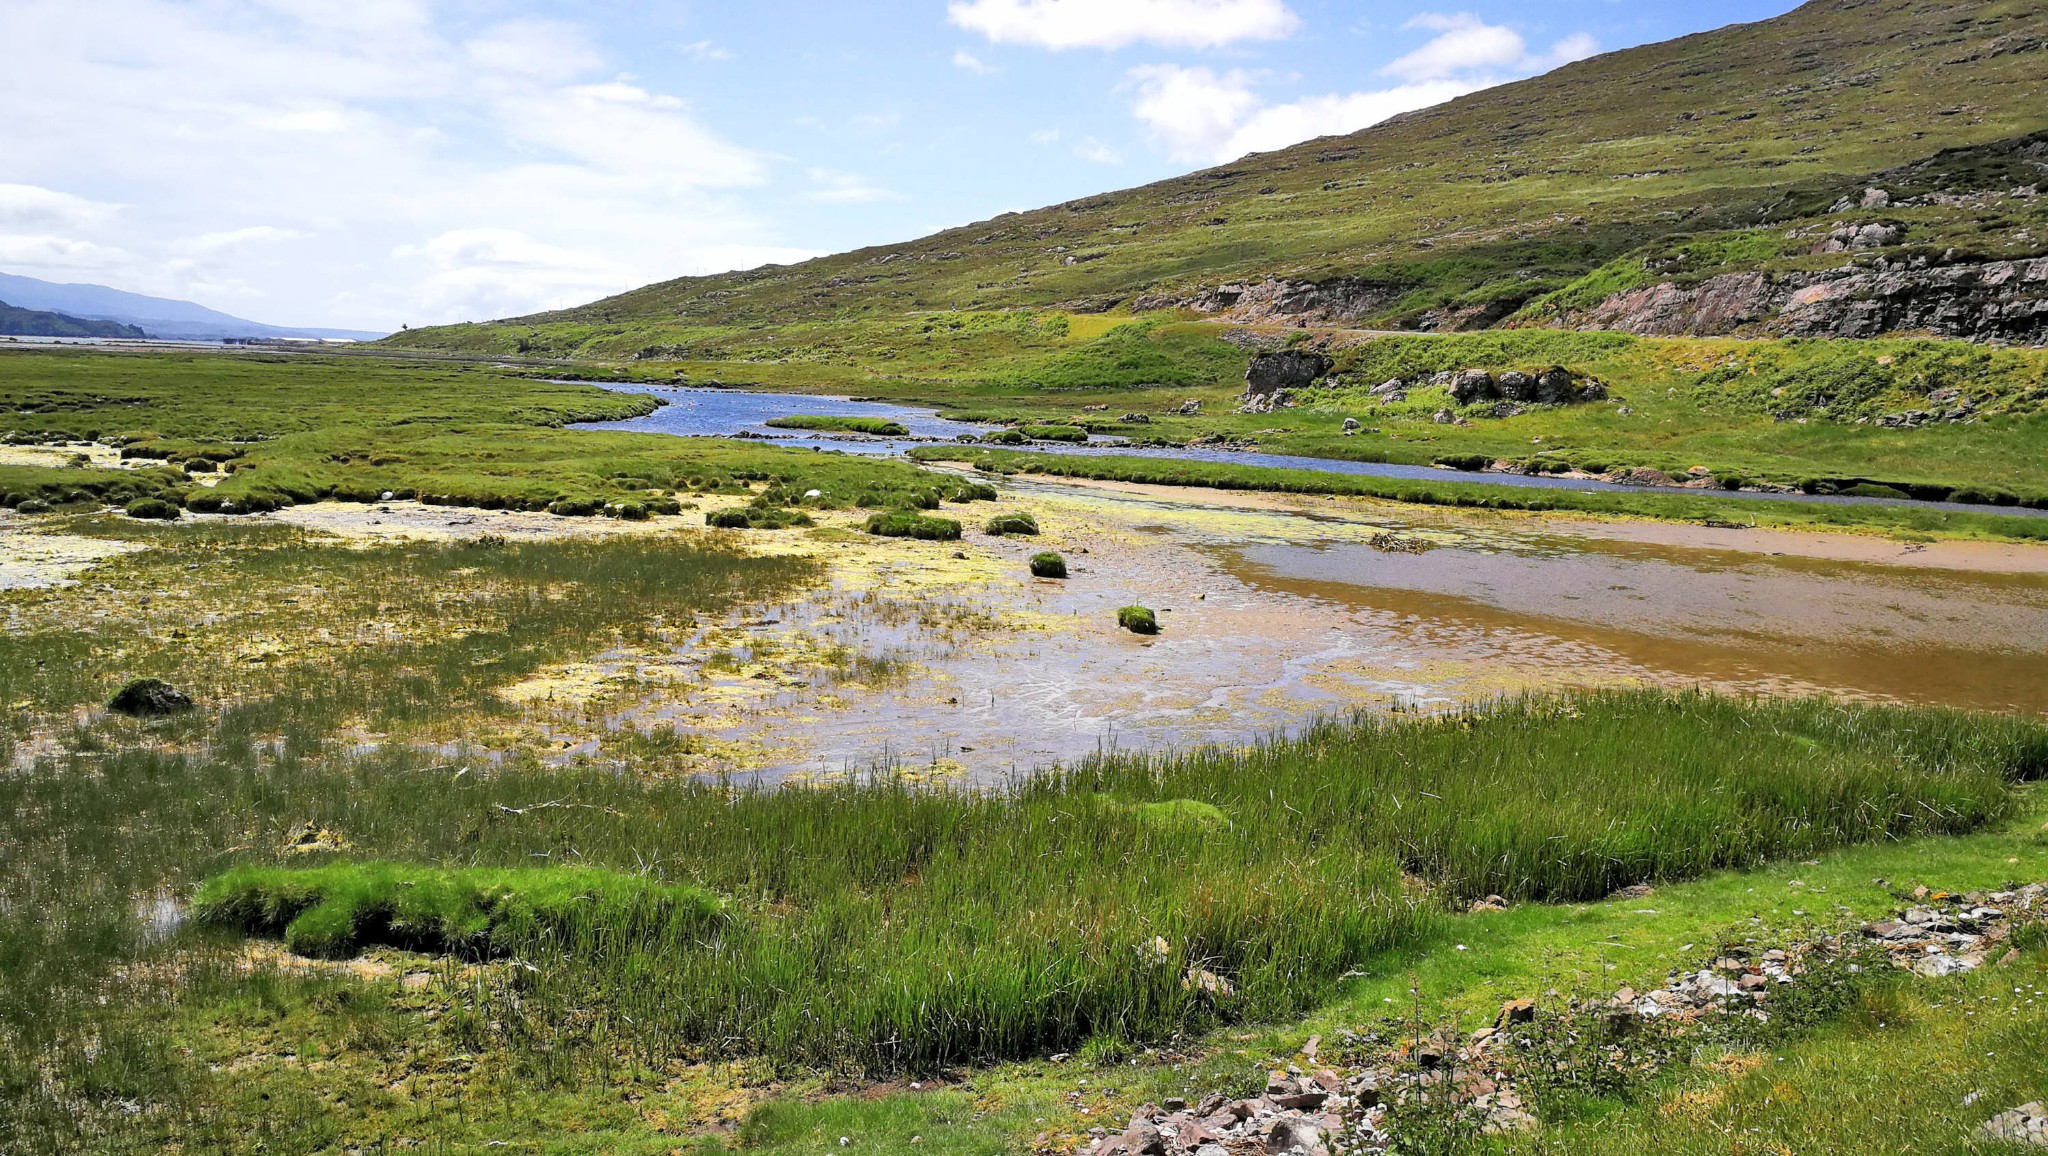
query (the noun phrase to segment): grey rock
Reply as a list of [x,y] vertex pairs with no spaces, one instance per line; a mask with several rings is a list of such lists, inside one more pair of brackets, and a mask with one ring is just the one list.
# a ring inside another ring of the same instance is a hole
[[1469,405],[1484,401],[1502,400],[1502,392],[1493,375],[1482,369],[1468,369],[1458,374],[1452,385],[1453,398],[1459,405]]
[[1334,364],[1329,357],[1320,353],[1297,350],[1290,350],[1274,353],[1262,353],[1253,358],[1246,376],[1246,398],[1268,397],[1280,391],[1305,389],[1329,373]]
[[2032,1102],[1998,1115],[1979,1127],[1976,1135],[1981,1139],[1997,1142],[2048,1148],[2048,1106],[2040,1102]]

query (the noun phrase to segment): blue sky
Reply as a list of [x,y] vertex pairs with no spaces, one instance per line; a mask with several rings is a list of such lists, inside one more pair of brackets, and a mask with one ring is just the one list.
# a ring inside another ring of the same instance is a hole
[[1144,182],[1313,136],[1354,130],[1389,115],[1604,51],[1782,13],[1791,0],[1468,2],[1361,0],[583,0],[4,0],[0,41],[13,47],[0,86],[0,271],[183,297],[268,322],[383,328],[492,317],[580,302],[651,281],[886,242],[1017,210]]

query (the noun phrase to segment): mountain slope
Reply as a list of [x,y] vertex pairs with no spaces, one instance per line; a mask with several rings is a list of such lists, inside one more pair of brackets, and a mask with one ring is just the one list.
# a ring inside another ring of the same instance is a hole
[[[666,282],[575,309],[517,319],[519,328],[460,326],[405,335],[406,344],[510,348],[516,335],[542,336],[551,350],[585,352],[712,327],[879,317],[933,309],[1183,307],[1256,321],[1277,315],[1421,329],[1491,325],[1629,255],[1685,237],[1741,233],[1825,216],[1846,197],[1857,215],[1866,181],[1949,148],[1990,145],[2048,128],[2048,8],[2034,0],[1816,0],[1782,17],[1606,55],[1403,117],[1344,138],[1326,138],[1172,180],[788,267]],[[2034,257],[2048,247],[2048,221],[2029,208],[1978,234],[1973,210],[1952,207],[1953,221],[1928,226],[1933,235],[1964,229],[2000,257]]]
[[138,328],[114,322],[82,319],[59,313],[24,309],[0,301],[0,335],[14,336],[82,338],[144,338],[146,334]]
[[0,273],[0,298],[23,308],[59,312],[78,318],[113,321],[139,327],[153,337],[180,340],[218,340],[226,338],[323,338],[373,340],[383,336],[380,332],[283,327],[249,321],[185,301],[152,297],[90,284],[59,284],[22,276]]

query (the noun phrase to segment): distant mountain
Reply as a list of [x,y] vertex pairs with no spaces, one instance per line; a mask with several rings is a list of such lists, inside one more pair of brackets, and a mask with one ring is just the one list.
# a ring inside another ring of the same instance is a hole
[[216,341],[231,338],[302,338],[374,340],[386,335],[378,332],[331,329],[282,327],[245,320],[189,302],[151,297],[90,284],[59,284],[0,272],[0,299],[23,309],[54,311],[74,318],[117,322],[142,329],[151,337],[172,340]]
[[73,338],[121,338],[138,339],[147,336],[142,329],[116,322],[81,319],[60,313],[23,309],[0,300],[0,336],[60,337]]

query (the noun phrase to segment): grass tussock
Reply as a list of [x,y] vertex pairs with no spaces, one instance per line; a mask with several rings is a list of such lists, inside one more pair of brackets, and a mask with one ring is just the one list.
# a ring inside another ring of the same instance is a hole
[[1117,613],[1117,621],[1121,628],[1134,634],[1147,635],[1159,634],[1160,628],[1155,612],[1149,608],[1134,605],[1121,608]]
[[299,868],[241,866],[206,881],[193,899],[193,915],[203,922],[252,934],[280,937],[292,951],[314,958],[340,959],[377,944],[475,959],[508,954],[547,938],[562,944],[581,944],[606,936],[646,946],[672,945],[723,921],[726,906],[716,895],[690,885],[663,885],[642,877],[580,867],[444,870],[382,862]]
[[962,537],[962,525],[954,519],[928,516],[914,511],[894,511],[871,515],[866,524],[866,532],[875,536],[937,541],[955,541]]
[[985,532],[991,536],[1036,536],[1041,532],[1036,518],[1028,513],[1012,513],[998,516],[990,520],[985,527]]
[[1034,556],[1030,562],[1030,572],[1034,577],[1044,579],[1064,579],[1068,577],[1068,568],[1063,556],[1055,552],[1047,551]]

